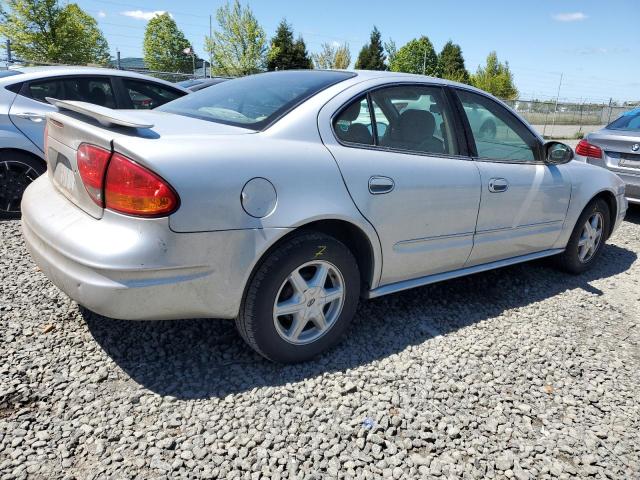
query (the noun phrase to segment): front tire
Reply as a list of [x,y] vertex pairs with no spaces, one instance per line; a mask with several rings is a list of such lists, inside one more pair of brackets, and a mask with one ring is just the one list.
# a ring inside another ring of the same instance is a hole
[[25,153],[12,151],[0,153],[0,219],[13,219],[20,218],[21,213],[20,206],[23,193],[30,183],[46,171],[46,165],[43,161]]
[[595,199],[587,205],[578,219],[565,250],[558,258],[560,267],[570,273],[579,274],[591,268],[596,259],[600,255],[610,228],[610,211],[606,202],[601,199]]
[[338,343],[355,313],[360,293],[360,276],[357,263],[351,251],[335,238],[317,232],[301,232],[283,243],[270,253],[258,268],[248,286],[236,325],[242,337],[256,351],[268,359],[282,363],[295,363],[308,360]]

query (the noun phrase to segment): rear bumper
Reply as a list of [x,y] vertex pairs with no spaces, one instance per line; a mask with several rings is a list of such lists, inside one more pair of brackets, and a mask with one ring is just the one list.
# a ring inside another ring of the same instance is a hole
[[193,233],[176,233],[170,230],[168,219],[137,219],[107,211],[100,221],[85,213],[56,191],[47,176],[42,176],[26,190],[22,205],[22,229],[27,246],[37,264],[55,285],[77,302],[95,312],[109,317],[130,320],[193,318],[202,317],[233,318],[237,316],[246,282],[258,258],[278,238],[286,233],[286,229],[245,230]]
[[619,177],[625,182],[625,195],[630,203],[640,204],[640,172],[638,175],[623,173],[616,172]]
[[636,172],[629,172],[630,168],[623,171],[617,168],[610,168],[607,161],[600,159],[595,159],[584,157],[577,157],[578,160],[584,161],[587,163],[605,168],[619,176],[625,184],[625,195],[629,203],[640,204],[640,171]]

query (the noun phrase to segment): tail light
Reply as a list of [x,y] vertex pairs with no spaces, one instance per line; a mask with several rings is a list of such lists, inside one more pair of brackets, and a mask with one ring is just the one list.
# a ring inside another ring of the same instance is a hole
[[175,211],[179,204],[179,197],[172,188],[161,178],[149,170],[130,159],[118,153],[114,153],[109,165],[105,181],[105,190],[106,208],[130,215],[145,216],[160,216],[167,215]]
[[591,144],[586,140],[582,139],[575,148],[575,152],[579,155],[587,157],[596,158],[602,158],[602,150],[598,146]]
[[176,210],[179,205],[179,197],[172,187],[156,174],[128,158],[118,153],[113,153],[103,148],[88,144],[81,144],[77,152],[77,160],[78,170],[86,190],[93,201],[98,205],[124,214],[151,217],[168,215]]
[[103,186],[106,167],[107,167],[111,152],[103,148],[88,144],[81,144],[78,149],[77,154],[77,165],[80,176],[87,191],[91,199],[98,205],[104,208]]

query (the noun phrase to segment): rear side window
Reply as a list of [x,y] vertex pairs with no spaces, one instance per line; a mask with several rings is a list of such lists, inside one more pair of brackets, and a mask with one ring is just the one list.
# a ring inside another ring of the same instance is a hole
[[442,89],[438,87],[406,85],[383,88],[370,93],[369,98],[361,97],[342,110],[334,119],[334,130],[338,139],[345,143],[365,145],[377,144],[378,147],[417,153],[454,155],[459,153],[453,127],[453,116],[445,99]]
[[[378,110],[386,112],[384,119],[379,119],[381,123],[389,125],[382,133],[379,128],[378,135],[379,146],[420,153],[453,155],[458,154],[457,143],[454,130],[453,117],[446,102],[442,88],[429,86],[417,86],[409,85],[384,88],[371,93],[371,97]],[[377,112],[375,122],[379,121]]]
[[104,77],[90,77],[81,76],[77,77],[65,77],[29,82],[22,91],[24,95],[40,102],[46,102],[46,97],[56,98],[62,100],[73,100],[91,103],[111,108],[116,108],[114,93],[109,78]]
[[152,109],[174,100],[184,95],[184,93],[178,90],[171,89],[155,83],[134,80],[123,78],[123,82],[134,109]]
[[37,81],[27,83],[25,95],[37,101],[46,102],[46,97],[50,97],[54,98],[63,99],[64,95],[63,81],[60,79],[49,79],[45,80]]
[[363,96],[353,102],[338,115],[334,120],[334,129],[338,138],[342,141],[348,143],[366,145],[373,145],[372,119],[371,119],[369,107],[367,99]]
[[82,101],[110,108],[116,108],[114,95],[110,80],[106,78],[78,77],[64,79],[64,99]]

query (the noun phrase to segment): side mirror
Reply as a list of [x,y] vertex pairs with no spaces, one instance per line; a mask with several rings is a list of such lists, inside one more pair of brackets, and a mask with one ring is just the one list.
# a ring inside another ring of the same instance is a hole
[[545,161],[546,163],[554,165],[567,163],[573,159],[574,155],[573,151],[571,147],[563,143],[555,141],[549,141],[544,144],[544,149]]

